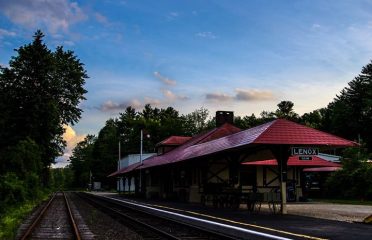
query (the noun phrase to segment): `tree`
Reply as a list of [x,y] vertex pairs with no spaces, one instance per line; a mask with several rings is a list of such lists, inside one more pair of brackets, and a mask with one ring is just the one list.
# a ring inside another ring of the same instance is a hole
[[78,143],[73,150],[72,155],[69,160],[70,160],[72,173],[73,177],[73,180],[71,184],[75,187],[86,187],[86,184],[90,181],[89,177],[92,165],[93,157],[94,157],[93,152],[94,143],[96,142],[97,138],[93,135],[87,135],[84,140]]
[[363,67],[362,72],[350,82],[348,83],[348,87],[345,87],[335,99],[328,106],[330,125],[330,131],[345,138],[357,140],[362,139],[366,142],[367,147],[371,153],[372,149],[372,74],[372,62]]
[[312,112],[303,114],[300,119],[300,122],[310,127],[318,129],[327,131],[328,123],[327,125],[328,120],[327,118],[328,116],[327,111],[329,111],[325,108],[321,108],[313,111]]
[[360,148],[349,148],[344,150],[342,162],[342,169],[335,172],[331,174],[326,183],[326,193],[329,197],[348,198],[356,199],[361,200],[372,200],[372,166],[367,161],[368,157],[368,153],[366,147],[365,149],[363,143]]
[[256,126],[262,124],[262,119],[256,117],[255,114],[251,114],[250,116],[245,116],[242,118],[239,116],[235,117],[234,121],[234,125],[242,129],[248,129]]
[[260,121],[263,123],[265,123],[276,119],[275,113],[274,112],[262,111],[260,114]]
[[78,106],[79,102],[85,99],[84,95],[87,91],[84,88],[85,81],[88,77],[82,63],[77,58],[72,51],[65,51],[62,47],[58,47],[53,53],[43,42],[43,33],[39,30],[35,33],[33,42],[23,46],[15,50],[17,55],[11,58],[9,66],[0,68],[0,112],[3,113],[0,122],[0,153],[4,151],[11,146],[16,145],[19,141],[29,138],[37,144],[41,153],[44,181],[45,185],[48,180],[49,167],[56,157],[62,154],[65,143],[62,137],[64,132],[63,125],[68,124],[72,125],[80,119],[82,110]]
[[29,137],[24,140],[20,140],[17,144],[13,146],[9,146],[6,150],[0,153],[0,157],[1,161],[0,166],[0,174],[4,174],[9,171],[11,172],[15,172],[23,179],[30,173],[35,173],[40,175],[42,164],[41,154],[39,146],[32,140]]
[[114,119],[107,120],[105,125],[100,131],[97,138],[94,143],[92,151],[92,156],[90,168],[91,171],[95,180],[100,181],[104,184],[109,184],[116,180],[114,179],[108,179],[107,175],[117,170],[118,150],[119,137],[117,124]]
[[143,143],[143,150],[149,152],[153,152],[156,144],[159,142],[172,135],[184,135],[184,119],[180,116],[178,111],[171,107],[164,109],[153,108],[148,103],[141,112],[136,112],[132,107],[128,107],[124,113],[120,113],[120,117],[116,121],[119,131],[120,139],[124,145],[122,149],[122,155],[132,153],[138,153],[139,151],[140,133],[141,129],[145,131],[145,135],[149,135],[150,139],[145,136],[145,140]]
[[290,101],[282,101],[278,104],[277,105],[278,109],[275,111],[274,115],[278,118],[282,118],[294,121],[297,121],[299,117],[297,113],[295,113],[293,109],[294,103]]
[[190,135],[191,136],[199,133],[207,129],[207,121],[209,114],[209,113],[208,109],[202,107],[202,108],[193,111],[185,116],[184,115],[185,123],[185,129],[186,135]]
[[67,166],[63,168],[52,168],[51,171],[51,176],[52,188],[55,190],[64,190],[68,189],[72,187],[73,173],[71,168],[69,167],[71,166]]

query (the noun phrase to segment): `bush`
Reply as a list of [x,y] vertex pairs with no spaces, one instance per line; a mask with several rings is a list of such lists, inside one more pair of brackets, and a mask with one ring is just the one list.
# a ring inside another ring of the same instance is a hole
[[333,173],[329,177],[326,182],[326,193],[327,197],[336,198],[344,198],[364,200],[372,200],[372,165],[366,161],[368,159],[368,155],[364,152],[361,152],[360,149],[346,149],[344,153],[344,158],[342,162],[343,168],[340,170]]
[[35,197],[33,201],[27,201],[20,203],[15,204],[17,205],[10,206],[5,209],[1,208],[4,212],[0,214],[0,239],[15,239],[16,234],[19,226],[27,215],[29,215],[32,210],[44,200],[48,199],[49,191],[44,191],[39,195],[37,199]]
[[0,200],[0,211],[4,211],[5,207],[17,204],[26,200],[27,193],[25,187],[24,181],[20,180],[16,174],[12,172],[8,172],[3,176],[0,177],[0,193],[1,191]]

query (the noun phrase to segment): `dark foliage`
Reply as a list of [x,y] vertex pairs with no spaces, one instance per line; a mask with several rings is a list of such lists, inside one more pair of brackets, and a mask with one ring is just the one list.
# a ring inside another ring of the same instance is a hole
[[326,196],[332,198],[343,198],[363,200],[372,200],[372,165],[367,162],[368,156],[366,149],[346,149],[344,153],[343,166],[341,170],[335,172],[327,179],[326,186]]
[[72,51],[66,51],[61,47],[57,47],[55,51],[51,51],[43,42],[44,34],[40,31],[36,31],[33,42],[16,49],[16,56],[13,56],[9,62],[9,67],[0,67],[0,176],[2,180],[0,184],[1,195],[0,200],[1,204],[10,204],[37,196],[38,191],[50,183],[50,166],[57,156],[61,155],[65,146],[62,136],[65,124],[74,124],[80,119],[82,110],[77,106],[84,98],[85,91],[84,86],[87,75],[82,64]]

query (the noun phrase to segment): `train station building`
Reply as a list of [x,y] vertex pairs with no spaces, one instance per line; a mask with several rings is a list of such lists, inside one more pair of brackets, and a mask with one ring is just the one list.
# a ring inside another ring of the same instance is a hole
[[121,181],[119,190],[129,193],[141,194],[147,198],[155,198],[207,204],[218,206],[237,206],[241,201],[260,196],[260,201],[277,201],[280,205],[281,213],[286,214],[286,201],[296,201],[303,197],[302,191],[304,184],[303,174],[306,169],[321,169],[318,171],[334,171],[342,166],[330,160],[328,156],[322,154],[318,152],[332,148],[357,146],[357,143],[296,123],[283,119],[279,119],[245,130],[241,130],[233,125],[233,112],[218,111],[216,115],[217,128],[192,137],[172,136],[157,144],[155,154],[134,163],[128,164],[108,176],[117,178]]

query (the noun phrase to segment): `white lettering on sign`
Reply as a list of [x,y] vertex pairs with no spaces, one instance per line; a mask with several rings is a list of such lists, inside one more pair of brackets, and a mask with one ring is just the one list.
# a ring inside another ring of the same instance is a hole
[[299,156],[297,155],[305,156],[314,155],[318,155],[319,151],[319,149],[318,148],[304,147],[292,147],[291,150],[292,156]]

